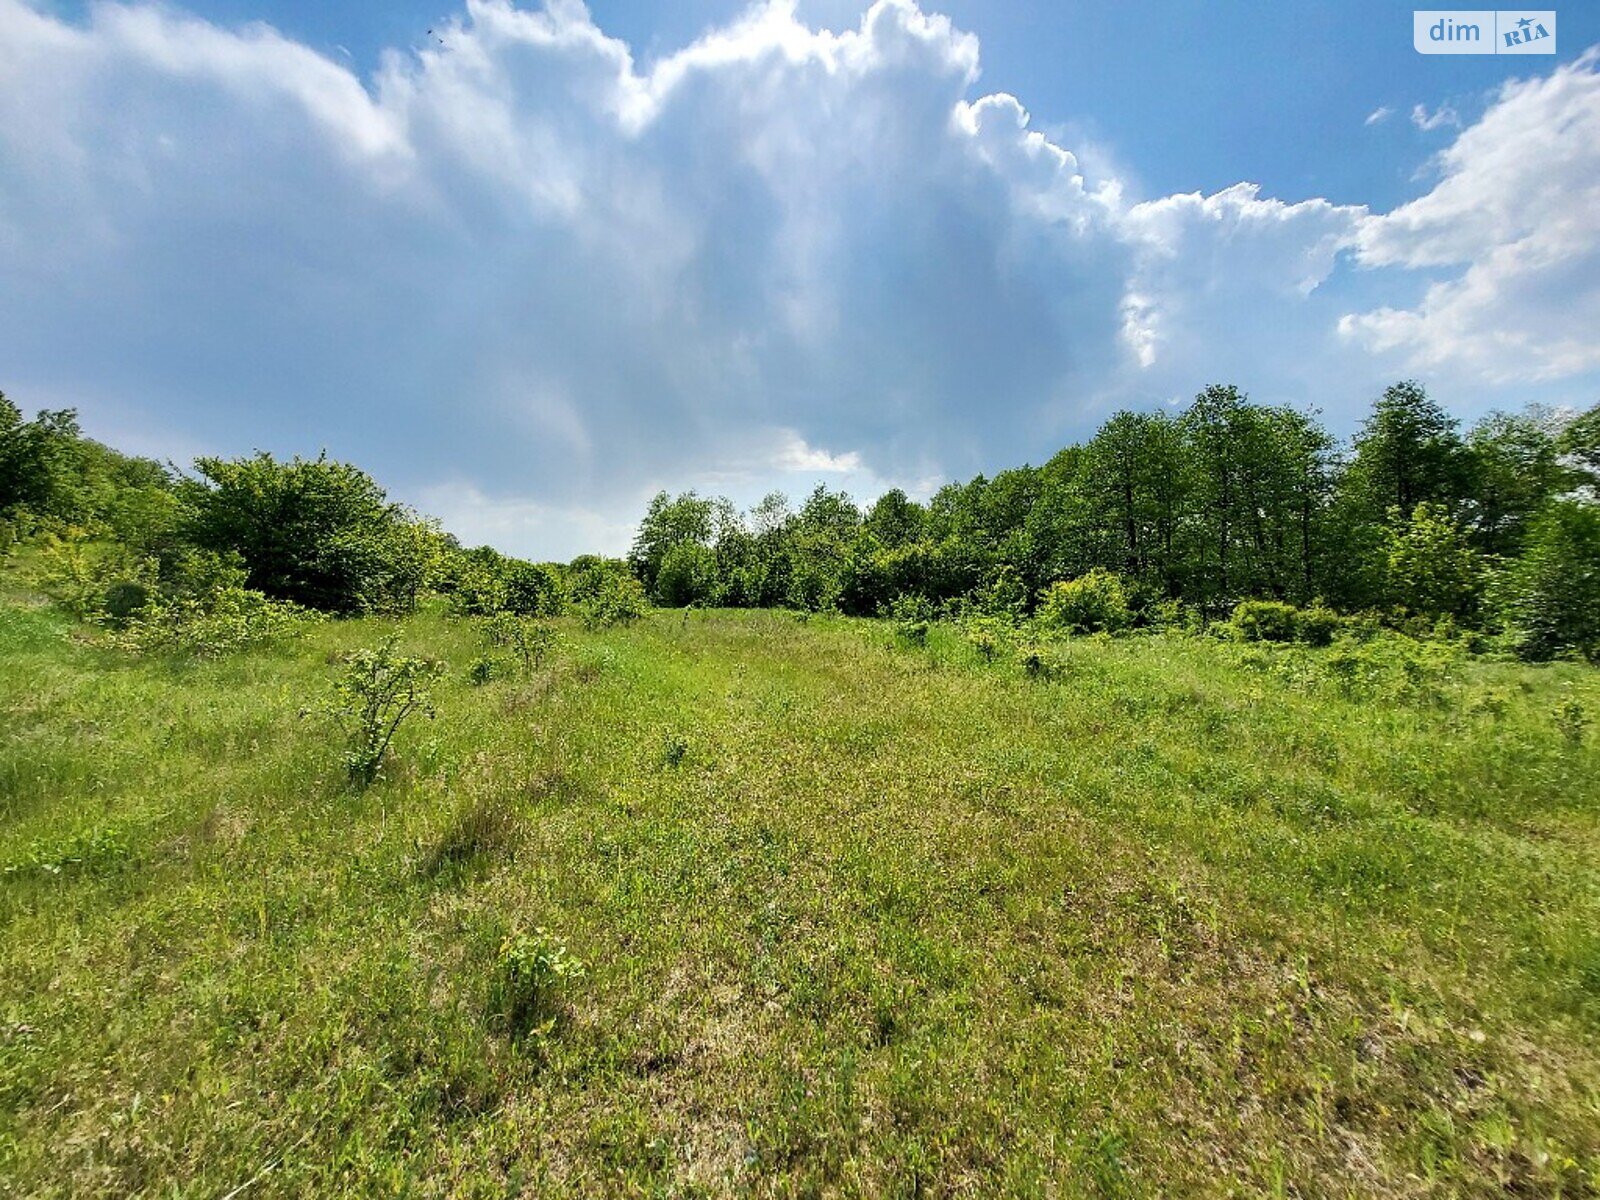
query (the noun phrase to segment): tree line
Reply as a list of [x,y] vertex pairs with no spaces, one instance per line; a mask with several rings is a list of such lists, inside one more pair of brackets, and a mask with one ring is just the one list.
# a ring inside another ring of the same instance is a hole
[[1065,447],[1046,462],[943,486],[924,504],[892,489],[863,509],[843,493],[820,485],[795,508],[778,492],[744,513],[724,498],[659,493],[648,506],[626,562],[587,554],[567,564],[525,562],[485,547],[467,549],[432,520],[396,503],[361,469],[326,459],[200,458],[187,473],[85,439],[71,411],[41,411],[31,420],[0,394],[0,553],[19,540],[46,539],[76,611],[119,621],[147,604],[248,593],[334,615],[412,611],[423,594],[442,593],[460,613],[550,615],[575,605],[628,618],[649,598],[660,604],[831,609],[864,616],[904,611],[1026,619],[1070,580],[1114,588],[1133,625],[1218,620],[1246,601],[1364,613],[1411,632],[1439,629],[1492,632],[1528,658],[1600,652],[1600,405],[1581,415],[1538,409],[1488,415],[1466,430],[1418,384],[1406,380],[1384,391],[1349,444],[1341,446],[1311,413],[1255,403],[1231,385],[1206,387],[1184,411],[1117,412],[1085,443]]
[[1056,582],[1112,573],[1130,599],[1135,621],[1170,620],[1175,607],[1200,620],[1224,617],[1243,601],[1262,600],[1376,614],[1396,626],[1506,630],[1529,657],[1600,651],[1600,406],[1580,416],[1540,409],[1488,415],[1466,430],[1415,382],[1405,380],[1384,391],[1349,444],[1341,446],[1311,413],[1255,403],[1233,386],[1207,386],[1183,412],[1118,412],[1085,443],[1064,448],[1040,467],[1024,466],[944,486],[922,504],[893,489],[865,508],[821,485],[795,509],[777,492],[744,514],[723,498],[658,493],[641,521],[629,562],[658,603],[819,608],[874,615],[914,601],[948,614],[1028,615]]

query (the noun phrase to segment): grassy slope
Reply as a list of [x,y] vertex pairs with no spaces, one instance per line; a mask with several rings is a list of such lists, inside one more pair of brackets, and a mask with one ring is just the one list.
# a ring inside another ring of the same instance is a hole
[[[0,1193],[59,1195],[369,1193],[553,1194],[1278,1193],[1307,1195],[1594,1194],[1600,1186],[1600,871],[1596,861],[1598,738],[1565,739],[1550,712],[1568,698],[1600,713],[1600,675],[1580,669],[1472,665],[1435,704],[1352,702],[1294,675],[1295,654],[1251,654],[1181,638],[1072,643],[1051,682],[980,664],[943,629],[929,650],[893,650],[881,625],[772,614],[658,614],[634,629],[568,638],[541,677],[467,686],[471,631],[432,615],[405,624],[406,645],[451,661],[436,720],[404,730],[387,778],[362,796],[343,791],[331,732],[299,711],[327,686],[335,651],[378,639],[377,623],[335,623],[290,646],[209,664],[136,663],[74,642],[47,611],[13,602],[0,609],[0,1010]],[[509,1045],[485,1017],[491,965],[506,932],[540,924],[592,965],[562,1025],[542,1044]],[[670,736],[689,744],[676,766],[663,751]]]

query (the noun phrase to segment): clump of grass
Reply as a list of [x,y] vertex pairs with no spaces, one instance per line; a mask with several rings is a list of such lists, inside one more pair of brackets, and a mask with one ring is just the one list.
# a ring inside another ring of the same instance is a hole
[[424,874],[436,876],[455,869],[461,869],[508,851],[515,844],[522,820],[514,803],[503,794],[472,797],[458,805],[448,825],[424,863]]
[[663,736],[660,754],[660,761],[664,767],[675,768],[681,765],[689,752],[689,742],[681,733],[669,732]]

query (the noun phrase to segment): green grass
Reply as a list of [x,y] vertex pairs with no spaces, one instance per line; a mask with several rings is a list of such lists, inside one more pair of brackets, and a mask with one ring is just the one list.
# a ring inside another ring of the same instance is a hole
[[[772,613],[658,613],[633,628],[588,634],[572,624],[543,672],[471,685],[472,629],[434,614],[404,623],[403,649],[449,660],[435,719],[402,729],[384,778],[362,794],[345,787],[335,732],[313,714],[344,649],[377,643],[386,623],[333,622],[288,645],[211,662],[139,661],[88,645],[64,620],[14,594],[0,610],[0,1193],[19,1195],[1396,1195],[1600,1194],[1600,737],[1556,718],[1562,705],[1600,716],[1600,674],[1466,661],[1338,665],[1339,650],[1244,648],[1177,636],[1075,641],[1052,650],[1047,678],[983,662],[953,629],[935,627],[926,648],[899,646],[889,625]],[[511,1030],[494,1007],[504,939],[540,927],[583,962],[535,1030]]]

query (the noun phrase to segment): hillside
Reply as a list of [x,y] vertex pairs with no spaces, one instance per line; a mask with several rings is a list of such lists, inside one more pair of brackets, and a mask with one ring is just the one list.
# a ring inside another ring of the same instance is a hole
[[[403,647],[447,661],[434,719],[406,725],[377,784],[352,791],[338,762],[339,738],[315,711],[345,649],[376,643],[395,623],[367,617],[318,625],[296,640],[211,661],[120,656],[20,591],[0,611],[0,1192],[17,1195],[790,1195],[1039,1194],[1588,1195],[1600,1186],[1600,866],[1596,863],[1599,677],[1586,667],[1509,665],[1399,640],[1324,649],[1240,645],[1178,634],[1063,640],[1032,674],[1004,656],[991,664],[949,624],[906,646],[889,623],[777,612],[665,611],[599,633],[558,618],[558,643],[541,668],[472,685],[473,628],[430,609],[400,624]],[[586,966],[557,973],[536,1021],[509,1027],[496,1003],[507,937],[520,932]]]

